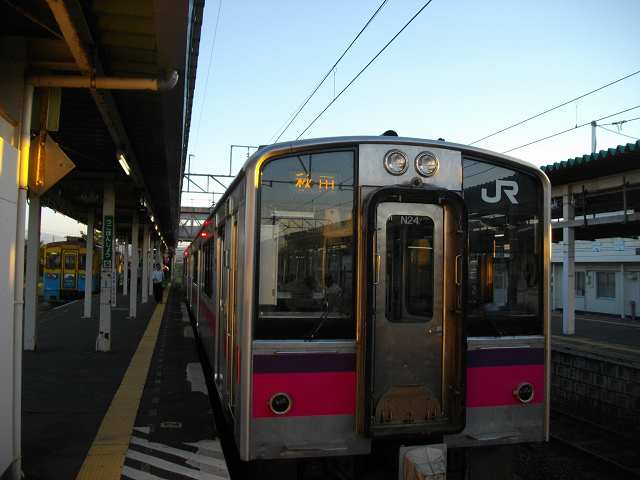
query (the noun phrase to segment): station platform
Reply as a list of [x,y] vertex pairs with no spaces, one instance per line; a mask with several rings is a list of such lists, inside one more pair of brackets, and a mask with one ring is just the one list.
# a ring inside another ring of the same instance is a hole
[[596,356],[612,358],[640,368],[640,319],[634,320],[629,318],[611,317],[601,315],[581,314],[575,314],[575,333],[570,335],[563,333],[563,313],[553,311],[551,317],[551,345],[552,349],[556,347],[588,353]]
[[[221,479],[230,477],[216,429],[211,406],[180,284],[172,284],[165,289],[164,303],[137,304],[137,318],[129,318],[129,297],[119,294],[111,317],[111,352],[107,354],[96,353],[95,348],[99,327],[99,296],[93,295],[92,303],[93,318],[83,318],[84,304],[82,300],[52,308],[46,306],[38,313],[37,350],[23,353],[22,468],[26,479],[44,480],[61,479],[172,479],[176,478]],[[562,330],[562,312],[553,312],[551,322],[552,348],[569,348],[640,364],[640,321],[591,315],[576,315],[575,335],[563,335]]]
[[99,294],[92,297],[92,318],[83,318],[84,299],[54,308],[43,307],[37,316],[37,350],[23,353],[22,471],[25,479],[172,479],[176,478],[227,479],[229,474],[217,433],[193,334],[180,284],[171,284],[165,288],[164,303],[156,304],[151,295],[148,304],[137,304],[137,318],[129,318],[129,297],[119,294],[111,315],[111,353],[96,353],[95,348],[99,330]]

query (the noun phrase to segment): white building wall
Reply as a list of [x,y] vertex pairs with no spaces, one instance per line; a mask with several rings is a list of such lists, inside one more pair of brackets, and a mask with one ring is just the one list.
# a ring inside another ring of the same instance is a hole
[[[15,255],[15,241],[17,206],[17,172],[18,150],[9,143],[4,137],[0,137],[0,154],[2,162],[0,166],[0,246],[0,265],[3,265],[4,274],[0,275],[0,305],[3,312],[0,316],[0,430],[2,438],[0,442],[0,475],[11,465],[13,458],[12,441],[13,433],[13,350],[13,318]],[[5,132],[9,126],[5,120],[0,117],[0,133]]]
[[[18,187],[18,149],[19,145],[26,51],[26,38],[8,37],[0,37],[0,223],[0,263],[3,267],[3,273],[0,277],[0,332],[0,475],[10,470],[14,459],[13,443],[14,433],[14,419],[20,419],[20,412],[14,412],[13,396],[14,392],[14,317],[15,272]],[[18,345],[19,352],[22,353],[22,345]],[[16,381],[21,381],[21,371]],[[25,248],[22,244],[17,248]]]
[[[575,256],[575,263],[576,281],[581,273],[585,275],[584,290],[584,295],[575,292],[575,310],[610,315],[622,315],[630,317],[632,313],[632,306],[631,302],[635,302],[637,316],[640,312],[640,240],[616,238],[593,241],[576,241]],[[562,244],[553,244],[552,249],[552,270],[554,278],[552,308],[557,309],[562,308],[563,289],[562,280]],[[615,280],[615,298],[609,298],[598,295],[597,283],[598,273],[613,273]],[[576,282],[576,291],[579,283]]]

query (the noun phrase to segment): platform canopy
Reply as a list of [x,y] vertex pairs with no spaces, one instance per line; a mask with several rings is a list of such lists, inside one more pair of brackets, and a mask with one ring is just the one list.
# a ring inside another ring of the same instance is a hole
[[[552,212],[553,242],[563,241],[563,227],[574,227],[576,240],[593,240],[603,238],[625,237],[636,238],[640,235],[640,141],[624,145],[541,167],[550,180],[552,187]],[[563,219],[563,202],[567,198],[574,207],[574,219]]]
[[[93,208],[97,228],[101,228],[104,179],[114,178],[116,202],[116,228],[126,233],[135,212],[139,213],[141,225],[154,223],[170,249],[177,245],[180,211],[180,202],[195,81],[204,0],[1,0],[0,5],[0,35],[7,38],[18,37],[17,45],[26,45],[26,67],[36,84],[32,128],[35,139],[41,127],[40,101],[45,85],[58,85],[60,76],[77,78],[50,90],[48,135],[76,167],[40,196],[42,204],[86,224],[89,208]],[[126,175],[118,160],[120,153],[124,156],[132,174]],[[160,90],[140,89],[140,83],[146,80]],[[73,87],[67,84],[82,80],[82,76],[89,86]],[[102,79],[115,79],[118,88],[112,88]]]

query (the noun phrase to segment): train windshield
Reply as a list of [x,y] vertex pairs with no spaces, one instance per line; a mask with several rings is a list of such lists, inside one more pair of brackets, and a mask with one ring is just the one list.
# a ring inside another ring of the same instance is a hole
[[261,173],[260,196],[260,239],[259,312],[254,331],[256,339],[349,339],[355,337],[355,326],[353,312],[353,265],[354,251],[353,228],[354,188],[354,151],[334,151],[298,155],[272,160],[264,166]]
[[48,269],[61,269],[61,256],[60,252],[46,252],[45,267]]
[[541,185],[533,176],[497,166],[474,159],[469,158],[463,160],[463,178],[464,198],[469,210],[468,326],[468,336],[543,335],[543,279],[543,227],[540,216],[543,194]]

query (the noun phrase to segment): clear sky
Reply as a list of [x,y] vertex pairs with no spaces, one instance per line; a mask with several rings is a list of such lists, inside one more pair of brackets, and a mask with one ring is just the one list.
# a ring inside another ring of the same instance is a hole
[[[448,140],[506,153],[539,166],[591,153],[591,125],[579,127],[596,119],[602,127],[596,129],[598,150],[633,142],[640,138],[640,72],[640,0],[433,0],[356,80],[352,81],[425,4],[428,0],[388,0],[284,134],[282,129],[379,8],[383,0],[206,0],[188,152],[192,174],[230,174],[236,174],[247,157],[247,149],[230,145],[260,145],[303,138],[351,135],[378,135],[391,128],[403,136]],[[183,205],[206,206],[211,202],[211,196],[183,194]],[[477,140],[567,102],[565,106],[482,141]],[[571,131],[523,148],[518,147],[567,130]],[[582,98],[572,100],[614,82],[618,82]],[[315,118],[339,95],[336,101],[311,125]]]

